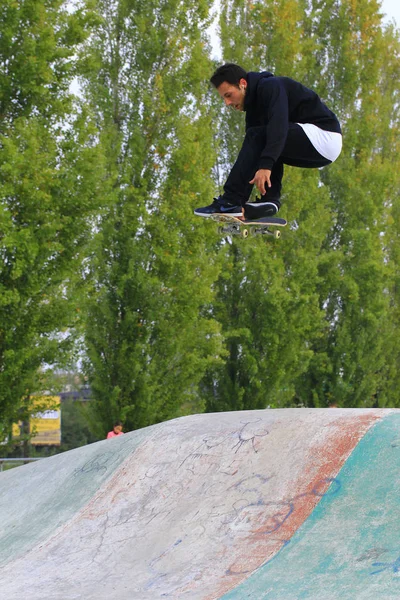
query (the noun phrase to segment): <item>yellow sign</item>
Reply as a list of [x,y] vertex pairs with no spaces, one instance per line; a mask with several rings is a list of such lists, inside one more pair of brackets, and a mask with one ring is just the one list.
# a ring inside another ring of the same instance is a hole
[[13,423],[12,426],[12,438],[15,439],[19,437],[20,435],[20,424]]
[[[29,422],[29,432],[32,436],[29,442],[33,445],[61,445],[61,401],[59,396],[36,396],[30,398],[33,400],[31,416]],[[12,436],[15,441],[20,437],[22,433],[21,428],[23,423],[19,422],[18,424],[14,423],[12,427]]]
[[34,398],[33,409],[37,408],[38,412],[34,412],[30,419],[30,432],[33,436],[30,441],[32,445],[61,445],[61,401],[59,396],[43,396]]

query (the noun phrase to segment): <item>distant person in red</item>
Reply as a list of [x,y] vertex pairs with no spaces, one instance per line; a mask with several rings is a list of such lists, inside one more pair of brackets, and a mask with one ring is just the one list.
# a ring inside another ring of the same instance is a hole
[[113,426],[113,430],[108,433],[107,435],[107,439],[113,438],[114,437],[119,436],[124,434],[122,430],[123,429],[123,425],[120,421],[116,421]]

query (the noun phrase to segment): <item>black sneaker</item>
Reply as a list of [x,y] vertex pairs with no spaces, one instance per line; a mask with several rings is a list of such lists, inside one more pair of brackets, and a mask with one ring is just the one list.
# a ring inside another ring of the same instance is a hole
[[253,203],[246,203],[245,207],[245,218],[250,220],[254,220],[265,217],[270,217],[274,216],[279,212],[279,202],[268,201],[270,202],[261,201]]
[[214,214],[225,214],[238,217],[242,216],[242,209],[240,205],[235,205],[227,203],[221,196],[213,199],[213,203],[205,207],[199,208],[194,211],[195,215],[203,217],[209,217]]

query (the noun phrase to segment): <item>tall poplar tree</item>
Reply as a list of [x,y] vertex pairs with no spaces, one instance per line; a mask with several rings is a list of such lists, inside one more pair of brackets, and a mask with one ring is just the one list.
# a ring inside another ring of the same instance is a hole
[[398,405],[398,395],[393,385],[399,359],[398,299],[395,281],[397,269],[397,245],[396,220],[399,186],[399,68],[399,34],[391,27],[383,27],[378,2],[351,2],[343,0],[339,3],[328,3],[317,19],[311,13],[308,27],[309,39],[315,43],[315,64],[311,71],[320,88],[333,104],[343,124],[344,146],[340,160],[321,174],[321,181],[328,187],[332,200],[332,226],[325,243],[326,259],[321,266],[320,304],[325,312],[326,334],[315,348],[315,355],[307,375],[298,390],[303,401],[310,405],[323,405],[333,401],[344,406]]
[[[218,301],[215,305],[216,318],[222,325],[229,353],[229,357],[224,367],[217,368],[203,384],[209,410],[221,410],[251,408],[289,404],[293,399],[296,379],[306,368],[312,357],[310,341],[319,336],[323,314],[319,306],[317,291],[319,252],[329,227],[329,195],[319,184],[318,172],[287,169],[285,179],[282,215],[288,219],[292,228],[285,231],[279,243],[269,240],[253,239],[245,244],[240,240],[233,239],[225,248],[225,263],[218,286]],[[226,0],[222,5],[220,24],[223,55],[223,62],[234,61],[249,70],[280,70],[279,74],[294,75],[301,47],[302,33],[298,29],[298,18],[301,10],[297,3],[253,3]],[[227,169],[232,164],[243,136],[243,116],[230,114],[221,106],[226,115],[221,134],[227,145]],[[232,127],[233,119],[241,119],[241,126]],[[284,48],[281,41],[289,38]],[[303,197],[307,188],[307,200]]]
[[96,150],[89,116],[75,112],[69,91],[69,85],[73,76],[77,46],[83,41],[90,14],[84,10],[68,14],[61,1],[29,0],[18,2],[5,0],[0,7],[0,338],[0,438],[7,434],[11,422],[19,417],[27,404],[30,393],[40,388],[39,373],[44,364],[60,361],[70,345],[66,328],[72,324],[74,305],[68,301],[70,284],[80,259],[87,235],[90,214],[98,202],[96,195],[98,188],[93,167],[102,163]]
[[[225,248],[226,263],[218,285],[218,301],[213,308],[229,348],[229,360],[204,381],[204,390],[210,410],[297,404],[323,407],[335,401],[347,407],[398,402],[387,374],[394,374],[398,356],[398,305],[393,273],[397,270],[391,259],[396,255],[395,218],[398,184],[398,71],[399,67],[398,32],[382,25],[378,2],[341,0],[323,3],[299,0],[252,2],[241,0],[223,0],[220,25],[224,61],[237,62],[249,70],[270,70],[276,74],[294,77],[316,90],[341,119],[344,131],[344,149],[339,161],[322,171],[286,168],[281,213],[293,228],[284,233],[279,245],[252,241],[250,248],[235,240]],[[233,159],[237,150],[237,141],[224,134],[227,145],[225,154]],[[232,125],[232,117],[227,115],[222,128],[239,135],[241,130]]]
[[126,429],[134,429],[193,410],[204,410],[197,386],[210,361],[220,360],[221,344],[219,326],[206,309],[213,297],[212,285],[218,270],[209,240],[213,233],[193,217],[193,208],[208,202],[213,190],[210,177],[215,158],[210,123],[207,79],[210,68],[204,36],[210,3],[206,0],[160,1],[116,0],[96,3],[101,21],[85,51],[86,71],[82,80],[84,93],[97,115],[100,139],[107,157],[108,174],[104,184],[108,198],[108,207],[98,224],[98,233],[86,275],[90,290],[86,307],[85,341],[87,356],[87,369],[94,395],[94,420],[101,435],[115,418],[123,418]]

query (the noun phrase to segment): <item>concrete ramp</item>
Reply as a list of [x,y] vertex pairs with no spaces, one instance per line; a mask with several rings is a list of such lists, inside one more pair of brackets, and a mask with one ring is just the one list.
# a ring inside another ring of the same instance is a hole
[[0,474],[0,569],[1,595],[8,600],[151,600],[162,599],[217,600],[291,600],[304,599],[321,600],[400,599],[400,410],[328,409],[324,410],[286,409],[197,415],[174,420],[81,448]]

